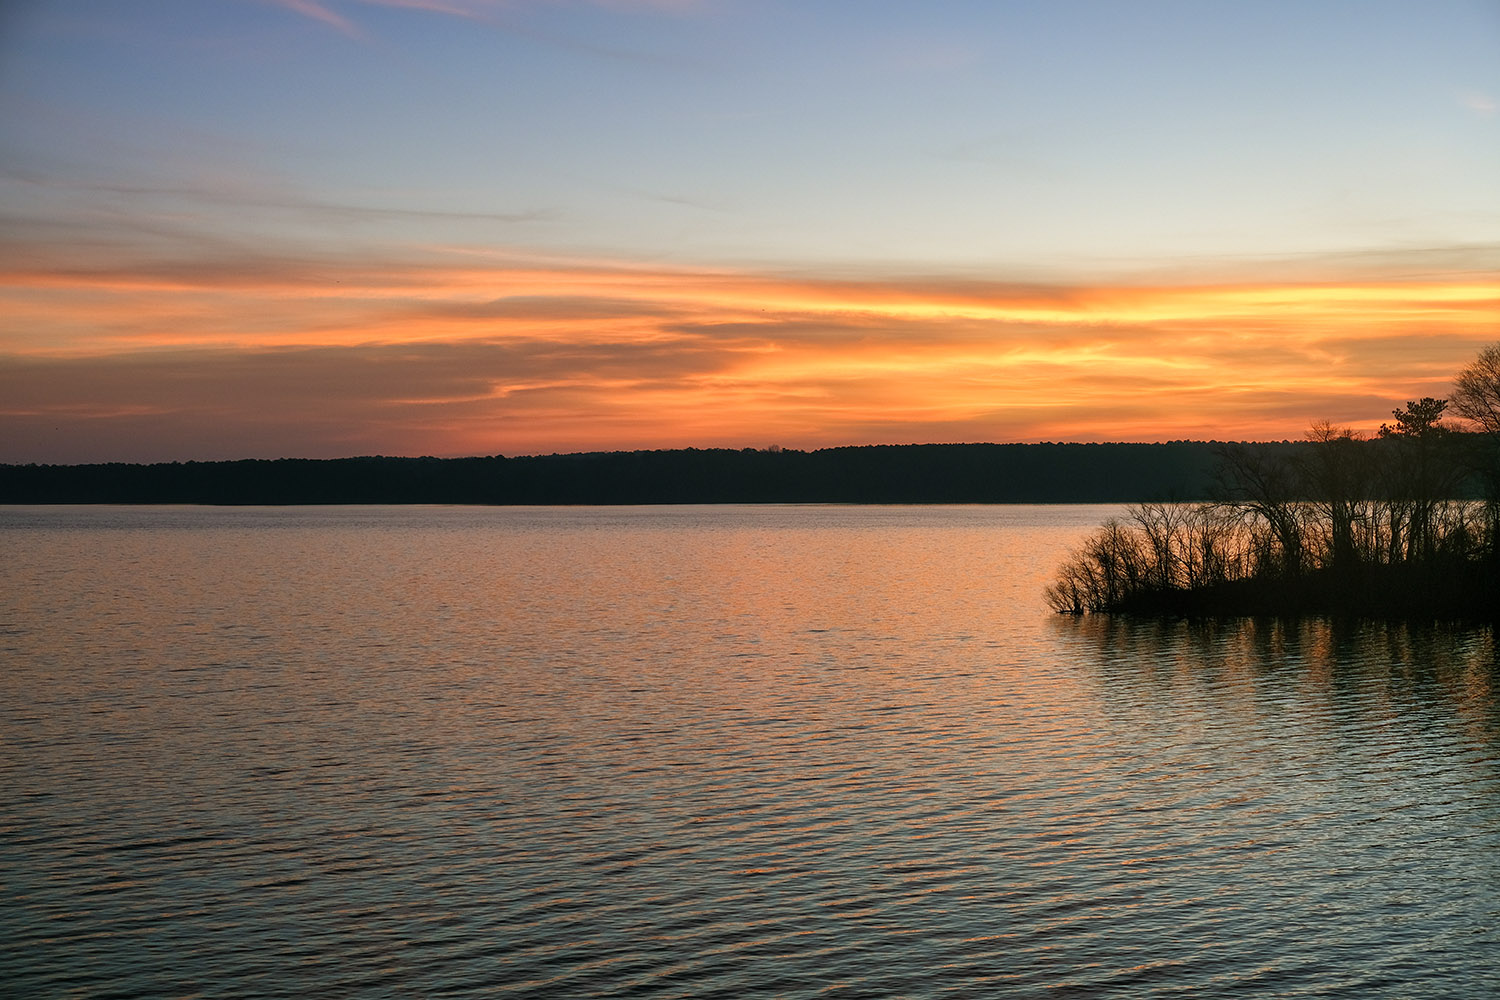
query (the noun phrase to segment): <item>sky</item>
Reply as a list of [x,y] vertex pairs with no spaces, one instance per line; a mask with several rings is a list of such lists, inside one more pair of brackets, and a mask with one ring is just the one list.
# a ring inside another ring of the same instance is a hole
[[680,447],[815,447],[868,443],[1295,439],[1320,419],[1370,432],[1408,399],[1448,395],[1452,377],[1500,332],[1500,0],[911,2],[791,0],[5,0],[0,3],[0,462],[156,461],[368,455],[483,455]]

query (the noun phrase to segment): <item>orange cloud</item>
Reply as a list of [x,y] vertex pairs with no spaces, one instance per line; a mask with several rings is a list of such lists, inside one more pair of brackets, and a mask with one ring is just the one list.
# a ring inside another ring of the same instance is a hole
[[418,260],[213,259],[133,265],[64,266],[12,251],[0,262],[0,461],[43,461],[381,453],[458,454],[677,446],[820,445],[908,441],[1237,439],[1297,437],[1313,418],[1372,428],[1404,399],[1446,394],[1448,380],[1500,330],[1500,282],[1470,275],[1427,279],[1093,287],[945,280],[851,280],[440,251]]

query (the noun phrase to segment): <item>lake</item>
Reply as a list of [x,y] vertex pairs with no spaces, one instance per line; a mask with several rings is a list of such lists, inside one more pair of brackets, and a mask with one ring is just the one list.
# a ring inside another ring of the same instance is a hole
[[1048,613],[1040,592],[1068,551],[1114,507],[608,507],[604,508],[0,508],[0,881],[0,981],[14,997],[1211,997],[1491,997],[1500,992],[1500,666],[1491,629],[1243,620],[1197,623],[1065,618]]

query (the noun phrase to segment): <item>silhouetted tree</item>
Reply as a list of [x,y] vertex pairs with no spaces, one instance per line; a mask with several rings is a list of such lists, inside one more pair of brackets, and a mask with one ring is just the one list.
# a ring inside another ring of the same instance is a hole
[[1374,474],[1368,448],[1362,448],[1360,435],[1348,428],[1337,427],[1325,420],[1315,422],[1305,436],[1312,446],[1300,465],[1309,496],[1327,529],[1325,548],[1326,561],[1332,566],[1351,567],[1367,557],[1371,546],[1372,525],[1371,497]]
[[1487,433],[1500,435],[1500,343],[1488,347],[1455,378],[1452,405],[1457,414],[1479,425]]
[[1286,452],[1229,443],[1217,451],[1220,462],[1219,476],[1224,503],[1260,519],[1269,531],[1256,547],[1255,554],[1263,569],[1289,577],[1299,577],[1304,567],[1303,505],[1298,502],[1304,499],[1296,462]]
[[1469,467],[1477,473],[1484,490],[1485,506],[1485,533],[1490,542],[1489,553],[1491,559],[1500,561],[1500,342],[1483,349],[1477,358],[1456,377],[1451,401],[1455,413],[1477,426],[1479,432],[1468,438],[1467,459]]
[[1147,610],[1175,602],[1182,596],[1245,578],[1249,574],[1252,531],[1242,516],[1224,505],[1213,503],[1185,504],[1146,503],[1129,507],[1123,520],[1111,519],[1076,551],[1060,570],[1057,580],[1045,589],[1044,597],[1056,611],[1072,614],[1128,609]]
[[[1382,424],[1378,435],[1392,444],[1393,452],[1388,471],[1387,495],[1390,506],[1390,558],[1391,562],[1429,558],[1435,549],[1433,521],[1438,504],[1453,497],[1462,475],[1451,445],[1451,430],[1441,420],[1447,401],[1425,396],[1393,412],[1395,424]],[[1401,528],[1403,519],[1405,523],[1404,549]]]

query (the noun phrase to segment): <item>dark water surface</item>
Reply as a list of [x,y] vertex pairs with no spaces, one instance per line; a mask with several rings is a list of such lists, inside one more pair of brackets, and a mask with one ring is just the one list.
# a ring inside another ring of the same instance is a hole
[[1112,511],[1087,507],[667,507],[661,508],[0,508],[0,993],[24,997],[549,997],[1088,996],[1489,997],[1500,993],[1500,670],[1491,631],[1369,625],[1072,621],[1047,614],[1039,593],[1067,549]]

